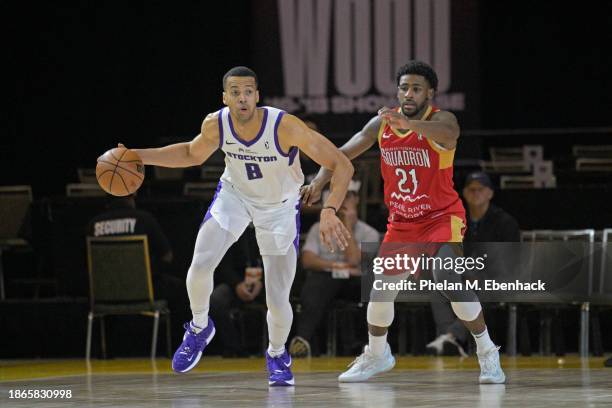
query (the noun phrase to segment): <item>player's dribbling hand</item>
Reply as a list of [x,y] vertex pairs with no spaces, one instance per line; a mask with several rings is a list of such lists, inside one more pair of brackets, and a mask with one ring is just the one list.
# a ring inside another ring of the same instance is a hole
[[379,116],[393,127],[400,129],[409,129],[409,120],[400,113],[393,109],[386,107],[382,107],[378,112]]
[[326,208],[321,211],[319,230],[320,234],[320,240],[331,252],[335,252],[335,243],[341,251],[344,251],[347,246],[348,248],[348,241],[351,237],[350,233],[339,218],[335,214],[332,208]]
[[[118,143],[117,147],[121,148],[125,148],[125,147],[122,143]],[[102,157],[103,157],[106,152],[104,154],[100,155],[97,159],[97,161],[100,161]]]
[[321,186],[317,182],[313,180],[310,184],[302,186],[300,190],[300,195],[302,199],[302,202],[308,206],[310,206],[315,203],[319,201],[321,197],[322,190]]

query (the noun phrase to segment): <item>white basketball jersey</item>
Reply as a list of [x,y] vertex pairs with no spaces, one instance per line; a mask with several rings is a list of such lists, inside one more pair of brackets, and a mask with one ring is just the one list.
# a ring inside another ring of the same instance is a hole
[[243,140],[236,134],[228,108],[226,107],[219,111],[219,123],[220,147],[225,154],[225,170],[221,178],[224,187],[228,183],[248,200],[258,204],[277,204],[298,196],[300,187],[303,183],[304,179],[299,160],[299,151],[297,147],[293,147],[286,153],[281,150],[277,133],[280,122],[285,112],[279,109],[268,107],[262,107],[256,108],[263,110],[263,118],[261,127],[255,138],[250,141]]

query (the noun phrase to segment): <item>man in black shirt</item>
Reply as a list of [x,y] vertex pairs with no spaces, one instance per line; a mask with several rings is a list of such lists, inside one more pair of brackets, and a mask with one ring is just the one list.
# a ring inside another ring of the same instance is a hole
[[[520,229],[516,220],[502,209],[492,204],[491,201],[494,195],[494,187],[488,175],[483,172],[473,172],[467,176],[462,194],[466,204],[467,228],[464,238],[464,250],[466,256],[470,256],[470,243],[479,242],[520,242]],[[431,305],[438,337],[427,345],[427,349],[436,354],[454,354],[467,355],[462,346],[467,340],[468,332],[463,324],[455,316],[449,303],[443,299],[439,292],[433,292]]]
[[493,185],[488,175],[483,172],[474,172],[467,176],[463,191],[463,197],[467,205],[467,230],[463,241],[470,242],[520,242],[520,230],[517,221],[507,212],[491,203],[494,193]]
[[173,261],[173,254],[170,245],[159,224],[152,214],[146,211],[137,208],[133,194],[125,197],[111,197],[106,211],[96,216],[89,222],[88,231],[88,235],[96,237],[105,236],[136,235],[147,235],[150,248],[150,253],[154,275],[162,270]]
[[107,210],[91,219],[88,225],[87,235],[94,237],[132,235],[146,235],[148,239],[155,299],[165,299],[171,312],[174,329],[180,330],[177,324],[183,321],[185,312],[188,308],[185,299],[186,289],[185,280],[171,274],[170,270],[173,259],[173,253],[169,242],[157,220],[150,212],[136,208],[136,203],[134,195],[123,197],[115,197],[109,196],[109,202],[107,206]]

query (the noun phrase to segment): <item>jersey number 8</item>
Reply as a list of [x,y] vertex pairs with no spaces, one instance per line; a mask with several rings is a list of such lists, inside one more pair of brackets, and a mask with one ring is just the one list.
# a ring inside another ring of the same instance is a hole
[[263,178],[263,176],[260,167],[255,163],[245,163],[246,170],[248,179],[251,180]]

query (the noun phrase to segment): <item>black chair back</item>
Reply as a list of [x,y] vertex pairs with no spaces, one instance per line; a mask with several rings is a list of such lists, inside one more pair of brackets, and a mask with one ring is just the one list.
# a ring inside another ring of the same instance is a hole
[[31,187],[26,185],[19,186],[0,186],[0,240],[7,239],[14,239],[18,237],[32,201],[32,196]]
[[134,235],[132,236],[94,237],[87,237],[87,249],[90,290],[90,296],[92,307],[97,303],[153,302],[154,298],[147,235]]

